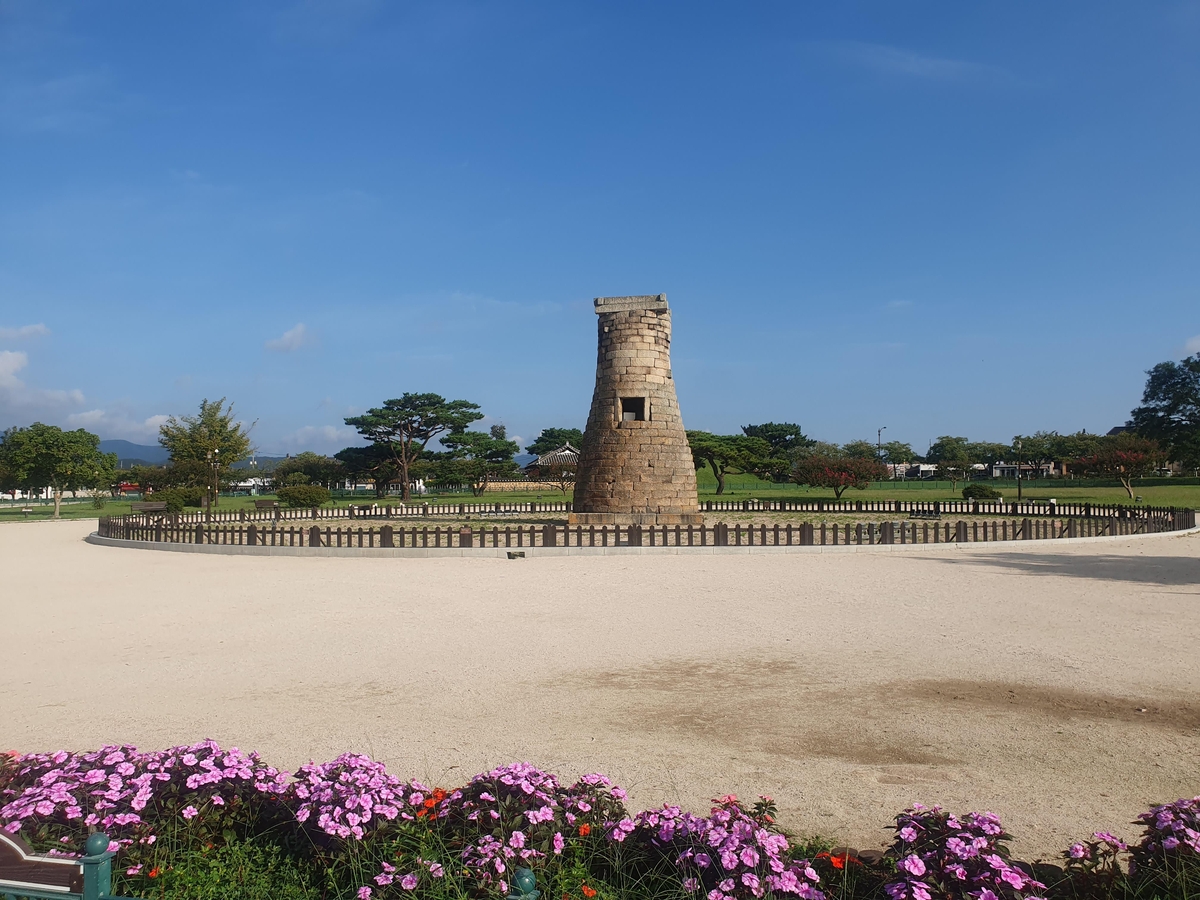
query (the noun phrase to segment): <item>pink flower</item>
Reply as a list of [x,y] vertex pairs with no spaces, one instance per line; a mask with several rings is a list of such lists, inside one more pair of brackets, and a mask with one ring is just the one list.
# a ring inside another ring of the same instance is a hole
[[923,876],[926,872],[926,867],[922,859],[915,854],[911,854],[898,862],[898,868],[914,876],[918,877]]
[[415,890],[418,885],[418,876],[414,873],[409,873],[402,877],[400,884],[403,889],[409,891]]
[[562,832],[555,832],[552,841],[554,854],[558,855],[561,854],[565,846],[565,841],[561,833]]
[[189,805],[182,810],[181,813],[182,817],[186,820],[190,820],[198,815],[198,810],[193,806]]
[[372,889],[368,886],[360,886],[356,893],[358,900],[368,900],[372,895]]

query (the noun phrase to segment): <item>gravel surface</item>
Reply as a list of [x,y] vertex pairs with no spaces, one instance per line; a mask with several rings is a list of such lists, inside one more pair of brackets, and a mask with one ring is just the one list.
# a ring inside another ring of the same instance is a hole
[[787,829],[868,847],[883,844],[892,815],[914,801],[997,812],[1017,838],[1013,848],[1025,856],[1051,855],[1095,829],[1136,836],[1130,820],[1148,804],[1200,793],[1200,535],[1031,548],[995,547],[855,555],[651,556],[500,559],[311,559],[193,555],[96,547],[82,542],[93,522],[0,525],[5,663],[0,672],[0,749],[91,748],[110,741],[157,747],[205,738],[262,752],[269,762],[287,768],[352,750],[370,753],[398,774],[450,787],[495,764],[527,759],[566,777],[601,770],[628,788],[637,809],[671,800],[700,811],[717,794],[773,795]]

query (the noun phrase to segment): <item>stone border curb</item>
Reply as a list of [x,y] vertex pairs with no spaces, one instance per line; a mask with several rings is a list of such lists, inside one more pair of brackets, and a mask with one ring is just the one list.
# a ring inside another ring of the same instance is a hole
[[101,537],[94,531],[84,541],[95,545],[130,549],[242,556],[386,558],[422,559],[439,557],[504,558],[512,550],[518,550],[528,557],[659,555],[738,555],[783,554],[904,552],[915,553],[988,550],[995,551],[1013,551],[1035,546],[1039,547],[1176,537],[1200,533],[1200,526],[1184,530],[1134,535],[1003,541],[924,544],[792,546],[610,547],[424,548],[283,547],[138,541]]

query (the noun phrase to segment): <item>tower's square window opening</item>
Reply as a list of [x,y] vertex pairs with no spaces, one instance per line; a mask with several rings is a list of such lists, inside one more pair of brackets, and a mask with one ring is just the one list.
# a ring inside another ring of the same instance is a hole
[[642,397],[622,397],[620,401],[621,405],[621,421],[646,421],[646,398]]

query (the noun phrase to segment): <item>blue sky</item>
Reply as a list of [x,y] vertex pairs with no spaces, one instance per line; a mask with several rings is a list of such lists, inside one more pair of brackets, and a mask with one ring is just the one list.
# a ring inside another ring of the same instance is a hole
[[290,3],[0,2],[0,426],[43,420],[151,444],[162,416],[194,412],[202,397],[234,399],[263,453],[336,450],[356,440],[341,419],[408,390],[471,399],[526,442],[545,426],[584,426],[595,372],[594,295],[666,292],[674,311],[673,365],[686,426],[726,433],[760,420],[793,421],[823,440],[900,439],[922,450],[941,433],[999,441],[1039,429],[1102,431],[1125,420],[1151,365],[1200,348],[1200,3],[390,3],[355,0]]

